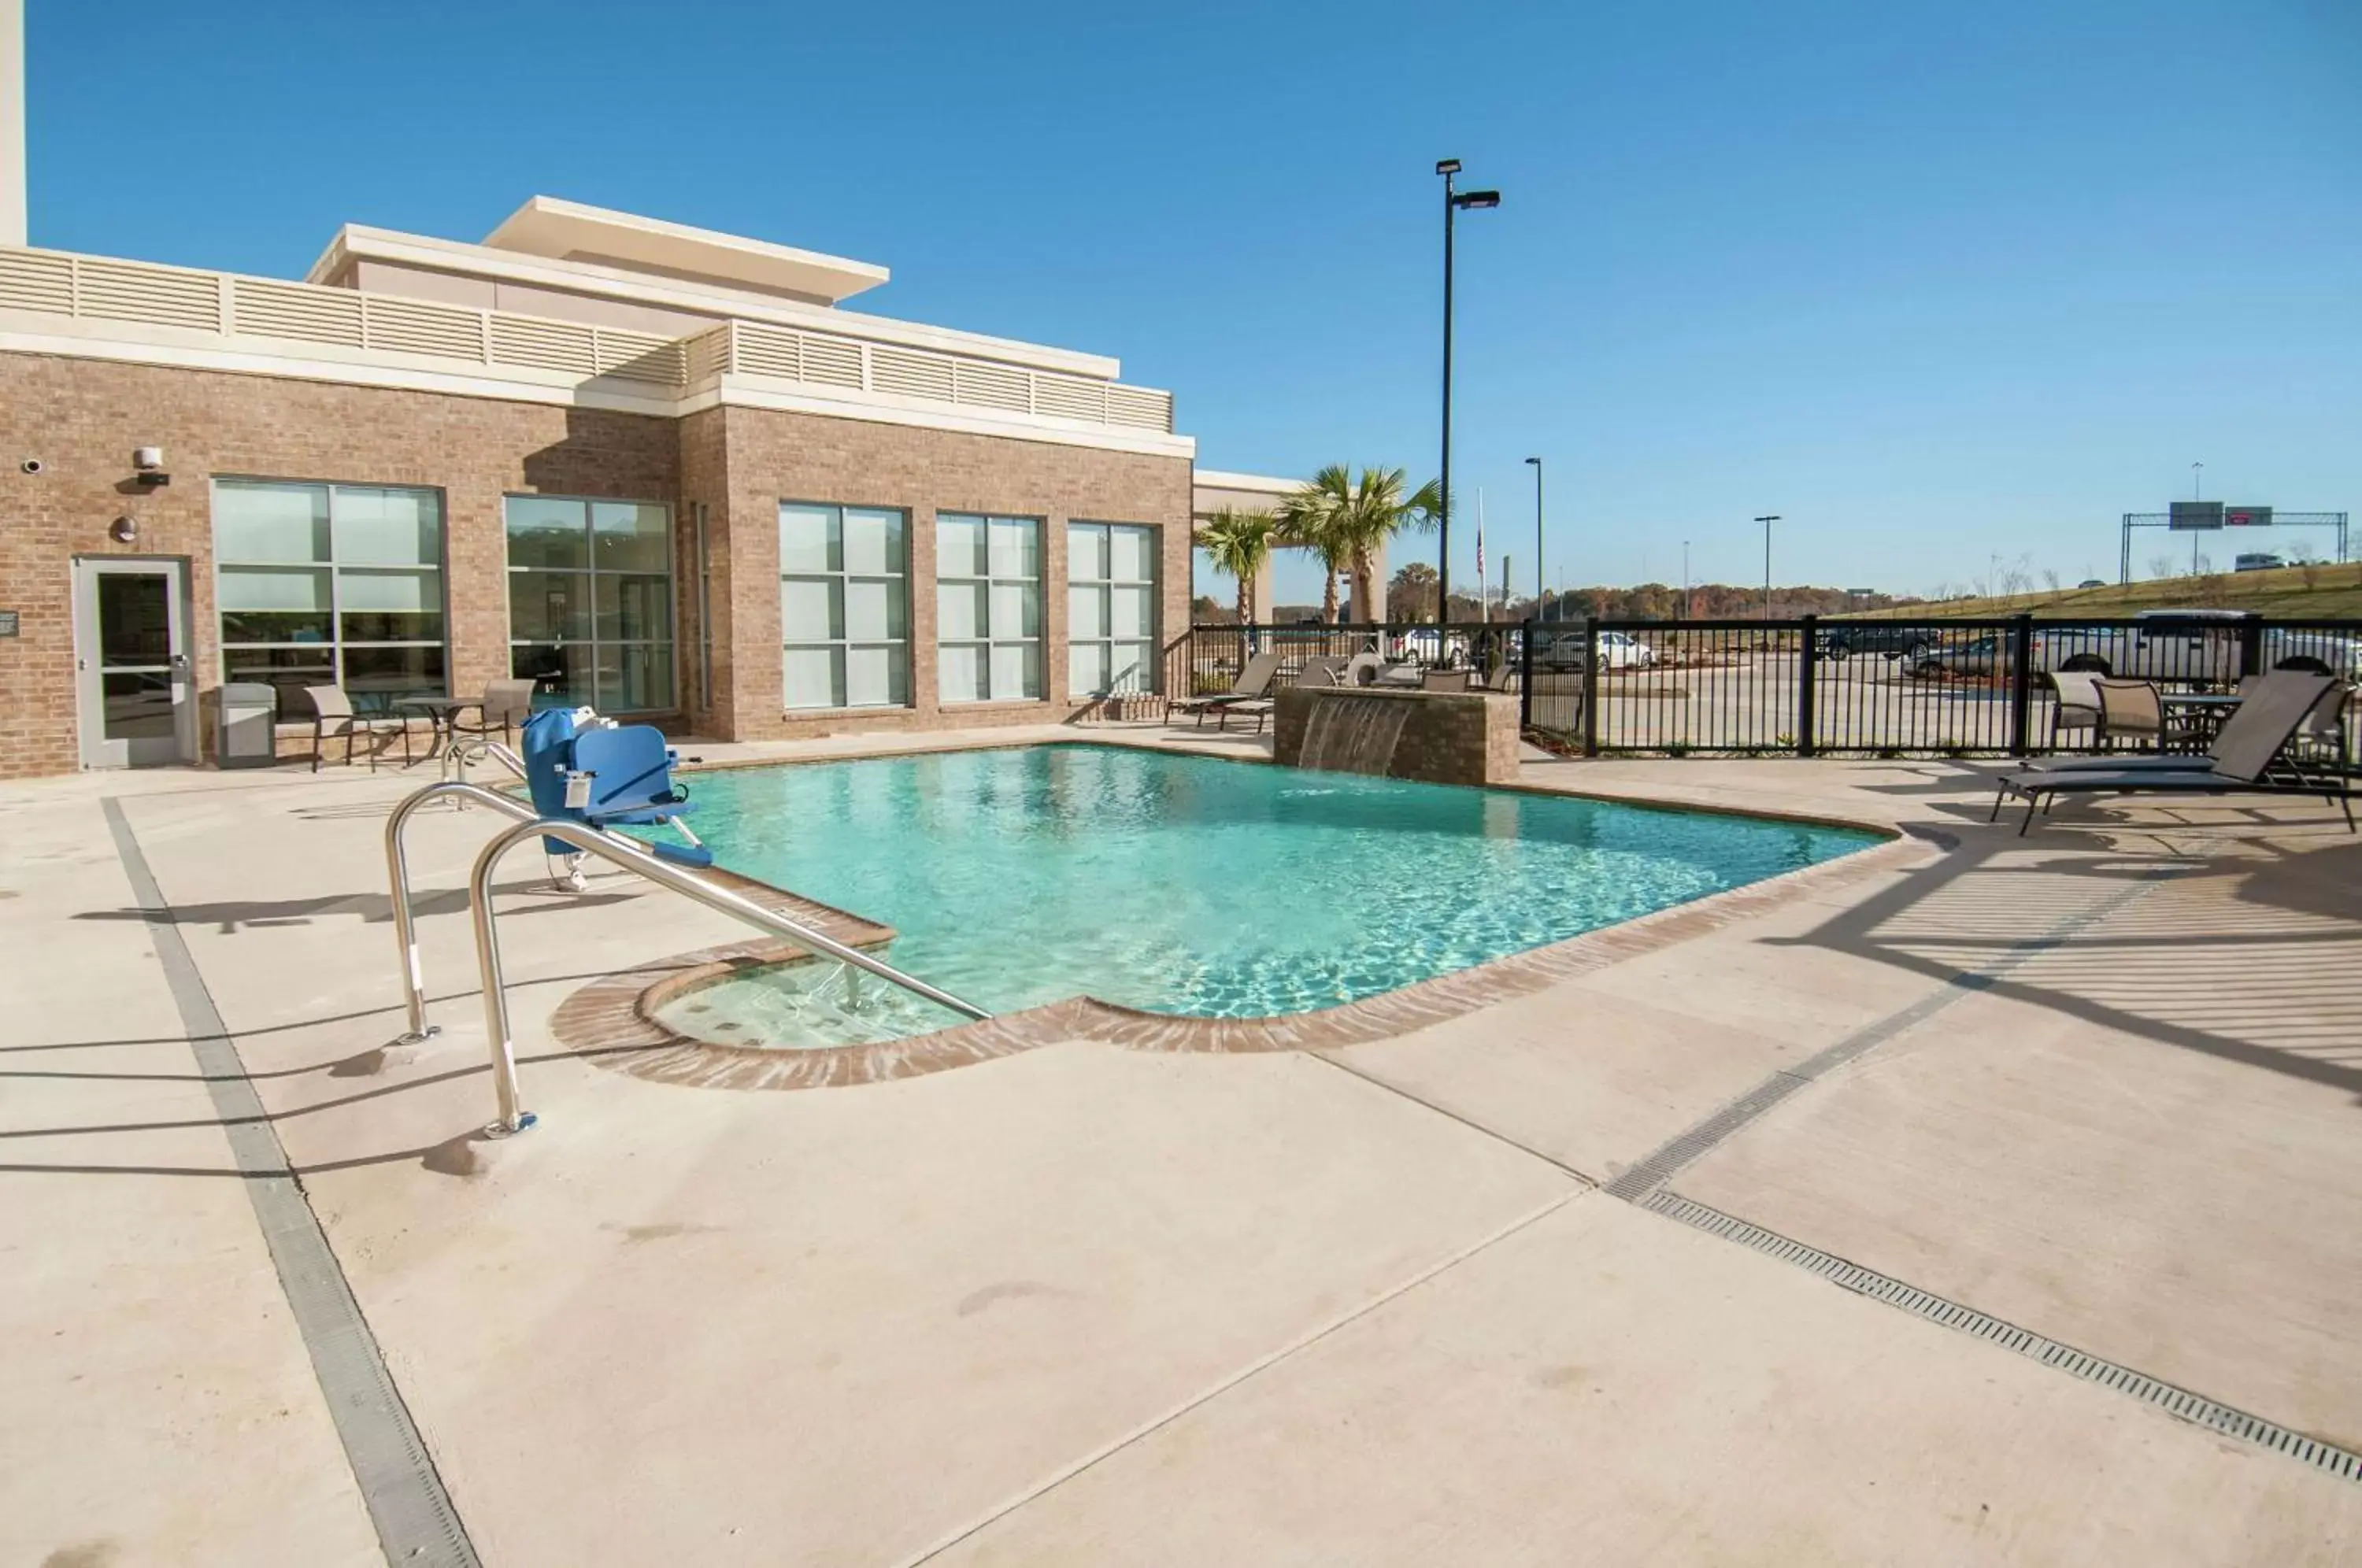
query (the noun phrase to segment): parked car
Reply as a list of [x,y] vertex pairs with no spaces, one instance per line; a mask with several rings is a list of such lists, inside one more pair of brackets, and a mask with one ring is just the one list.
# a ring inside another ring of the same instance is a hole
[[1912,658],[1911,674],[1924,678],[1938,678],[1946,676],[1980,676],[1996,674],[2011,667],[2007,639],[1998,634],[1990,634],[1926,650]]
[[[1585,663],[1586,635],[1580,628],[1562,631],[1544,628],[1537,632],[1534,656],[1536,668],[1550,670],[1581,670]],[[1601,631],[1596,634],[1603,670],[1646,668],[1657,663],[1654,648],[1629,635],[1614,631]]]
[[1824,657],[1840,659],[1855,655],[1882,655],[1889,658],[1915,662],[1935,649],[1937,640],[1928,628],[1881,622],[1841,623],[1827,628],[1821,635],[1821,653]]
[[[2033,634],[2031,666],[2037,670],[2087,671],[2105,675],[2228,684],[2249,673],[2243,655],[2250,617],[2246,612],[2208,609],[2169,609],[2140,612],[2129,626],[2037,625]],[[2362,640],[2343,633],[2268,625],[2260,635],[2261,668],[2303,669],[2362,679]]]
[[2235,572],[2281,569],[2288,565],[2287,559],[2279,555],[2267,552],[2251,552],[2237,555],[2235,559]]

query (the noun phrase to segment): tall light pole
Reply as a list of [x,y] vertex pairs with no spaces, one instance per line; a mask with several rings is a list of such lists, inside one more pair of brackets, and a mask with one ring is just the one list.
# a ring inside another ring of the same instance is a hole
[[1772,587],[1772,524],[1783,520],[1780,514],[1759,515],[1753,520],[1764,526],[1764,591],[1762,618],[1768,623],[1771,618]]
[[[2203,467],[2202,462],[2193,462],[2191,466],[2193,480],[2192,498],[2195,502],[2202,498],[2201,480]],[[2200,531],[2192,530],[2192,562],[2191,570],[2193,577],[2198,573],[2200,562],[2200,544],[2202,535]]]
[[1497,191],[1456,192],[1454,178],[1462,166],[1458,159],[1439,160],[1435,170],[1444,180],[1444,247],[1441,398],[1440,508],[1439,513],[1439,661],[1446,644],[1441,630],[1449,616],[1449,524],[1451,502],[1451,433],[1454,218],[1462,208],[1485,209],[1498,207],[1500,198]]
[[1535,469],[1536,531],[1537,545],[1535,560],[1537,587],[1537,618],[1540,617],[1547,602],[1543,560],[1543,461],[1537,456],[1524,459]]
[[1692,619],[1691,590],[1690,541],[1685,538],[1683,542],[1683,603],[1682,614],[1683,619]]

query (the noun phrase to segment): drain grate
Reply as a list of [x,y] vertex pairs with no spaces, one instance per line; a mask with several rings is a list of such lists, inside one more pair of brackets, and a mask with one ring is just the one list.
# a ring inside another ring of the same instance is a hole
[[2362,1482],[2362,1455],[2198,1395],[1848,1261],[1661,1188],[1639,1204],[1641,1208],[1812,1272],[1849,1290],[2000,1346],[2050,1367],[2121,1392],[2199,1426],[2274,1451],[2347,1481]]

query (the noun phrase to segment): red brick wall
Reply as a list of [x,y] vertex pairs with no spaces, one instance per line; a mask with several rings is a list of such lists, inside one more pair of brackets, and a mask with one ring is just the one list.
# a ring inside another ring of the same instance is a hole
[[[675,420],[430,393],[49,357],[0,354],[0,607],[22,612],[19,637],[0,640],[0,777],[72,771],[78,764],[72,623],[72,560],[76,555],[176,556],[190,563],[193,664],[202,701],[221,679],[212,579],[209,478],[221,475],[438,488],[444,492],[451,690],[466,695],[507,674],[507,586],[502,495],[520,490],[674,502],[679,487]],[[130,485],[132,450],[139,445],[163,447],[172,483],[151,491]],[[112,521],[127,513],[139,521],[138,543],[119,546],[107,536]],[[20,471],[28,457],[45,465],[38,477]]]
[[[1187,458],[1142,455],[731,406],[725,415],[731,534],[730,646],[737,712],[732,739],[1062,721],[1087,704],[1067,693],[1065,525],[1070,519],[1161,525],[1161,640],[1169,641],[1187,629],[1192,468]],[[900,508],[911,514],[911,706],[906,709],[783,714],[777,507],[781,500]],[[1043,701],[940,707],[937,693],[934,518],[938,511],[1043,517]]]
[[[450,688],[464,696],[507,673],[507,580],[502,497],[519,491],[662,502],[675,508],[677,667],[689,727],[720,739],[1065,719],[1083,704],[1066,693],[1065,523],[1070,519],[1152,524],[1163,529],[1162,637],[1168,642],[1187,628],[1191,476],[1189,460],[739,407],[714,408],[679,420],[452,395],[41,356],[0,355],[0,608],[21,612],[19,636],[0,641],[0,777],[69,772],[78,766],[72,623],[72,560],[78,555],[180,557],[190,567],[193,659],[201,702],[220,681],[208,480],[215,475],[439,488],[445,499]],[[911,708],[789,717],[782,715],[777,506],[781,499],[901,507],[912,515]],[[939,709],[936,700],[934,518],[937,509],[1044,518],[1044,701]],[[701,702],[695,503],[706,504],[713,657],[712,705]],[[131,451],[161,446],[174,482],[153,491],[132,485]],[[126,513],[139,520],[136,545],[112,542],[108,525]],[[19,471],[28,457],[44,463],[38,477]]]

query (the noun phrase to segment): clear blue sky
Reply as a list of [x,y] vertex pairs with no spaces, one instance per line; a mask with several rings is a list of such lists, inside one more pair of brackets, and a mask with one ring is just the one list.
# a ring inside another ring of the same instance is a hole
[[[1993,0],[1989,3],[1107,6],[419,3],[400,6],[29,0],[28,25],[34,243],[280,275],[298,273],[345,220],[473,239],[530,193],[545,193],[887,263],[896,280],[862,302],[879,312],[1120,355],[1128,380],[1172,389],[1204,466],[1297,475],[1333,459],[1435,469],[1440,155],[1506,200],[1462,225],[1457,487],[1469,523],[1476,491],[1530,582],[1530,452],[1549,459],[1552,583],[1676,579],[1684,537],[1699,580],[1760,578],[1759,512],[1780,512],[1779,579],[1915,592],[1983,578],[1992,556],[2113,578],[2117,514],[2187,494],[2197,459],[2210,497],[2362,513],[2362,7],[2348,0]],[[1455,527],[1456,576],[1466,577],[1473,529]]]

